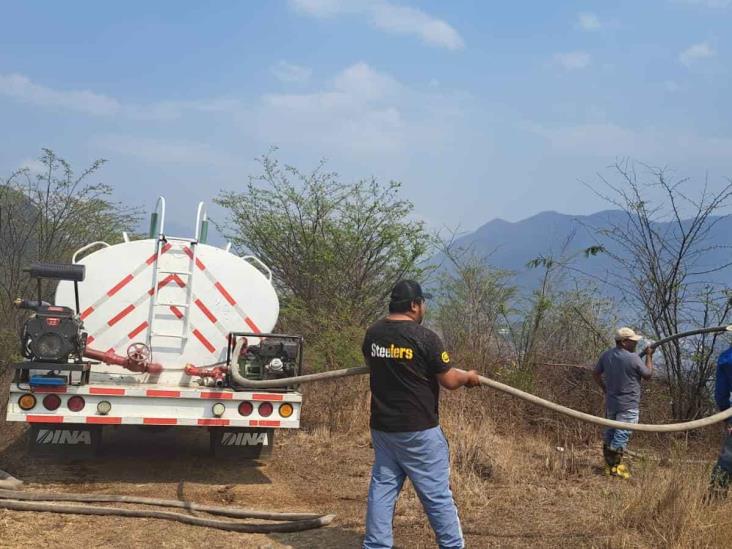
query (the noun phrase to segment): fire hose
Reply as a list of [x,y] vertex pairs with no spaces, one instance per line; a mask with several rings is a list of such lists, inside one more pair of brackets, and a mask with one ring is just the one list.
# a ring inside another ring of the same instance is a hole
[[[480,384],[516,397],[549,410],[563,414],[572,418],[602,426],[627,430],[665,433],[685,431],[703,428],[728,419],[732,417],[732,407],[726,410],[701,419],[683,422],[666,424],[635,424],[611,420],[569,408],[480,375]],[[367,366],[350,368],[281,379],[256,381],[248,380],[240,375],[235,367],[230,369],[230,373],[237,384],[246,387],[261,389],[286,387],[301,384],[336,379],[349,376],[368,374],[369,370]],[[672,335],[655,342],[650,345],[654,349],[662,345],[681,338],[702,334],[732,331],[732,325],[702,328],[687,331]],[[242,344],[240,340],[234,350],[234,357],[238,356]]]
[[[324,526],[333,521],[335,515],[323,515],[292,513],[269,513],[236,508],[209,506],[186,502],[128,496],[38,493],[13,490],[23,483],[0,469],[0,508],[23,511],[34,511],[73,514],[155,518],[233,531],[251,533],[293,532]],[[531,403],[576,419],[598,425],[629,430],[653,432],[676,432],[702,428],[732,417],[732,408],[701,419],[669,424],[634,424],[610,420],[563,406],[483,376],[479,376],[480,384],[517,397]],[[267,389],[277,388],[367,374],[370,369],[366,366],[351,368],[274,380],[253,381],[242,377],[235,368],[230,368],[229,373],[237,384],[247,388]],[[87,505],[61,505],[53,502],[99,503],[130,503],[187,509],[191,511],[200,511],[220,516],[285,521],[275,524],[231,522],[166,511],[107,507]],[[732,331],[732,326],[718,326],[687,331],[667,337],[650,345],[654,348],[678,339],[694,335]],[[240,339],[235,347],[233,356],[239,356],[243,343]]]

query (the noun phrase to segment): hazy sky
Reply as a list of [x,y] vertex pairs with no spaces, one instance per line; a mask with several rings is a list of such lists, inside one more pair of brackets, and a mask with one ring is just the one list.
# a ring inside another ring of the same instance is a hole
[[278,145],[280,159],[308,170],[322,157],[347,180],[370,176],[401,180],[419,215],[434,227],[446,225],[472,229],[497,216],[514,221],[547,209],[581,214],[606,207],[577,181],[590,179],[617,157],[627,155],[701,179],[708,173],[712,183],[732,174],[732,64],[732,0],[687,0],[526,2],[379,0],[326,0],[182,2],[0,1],[0,173],[5,175],[22,164],[32,167],[41,147],[50,147],[79,168],[98,157],[109,159],[100,178],[114,186],[120,199],[148,208],[163,193],[181,222],[192,224],[196,200],[211,200],[222,188],[239,188],[257,168],[252,159]]

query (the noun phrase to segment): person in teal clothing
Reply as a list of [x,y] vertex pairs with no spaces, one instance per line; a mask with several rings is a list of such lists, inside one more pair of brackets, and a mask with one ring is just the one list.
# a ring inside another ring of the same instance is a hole
[[[720,497],[726,497],[729,486],[732,479],[732,417],[726,422],[726,436],[717,462],[713,470],[711,484],[713,494]],[[718,356],[715,385],[715,401],[720,412],[730,408],[732,395],[732,346]]]

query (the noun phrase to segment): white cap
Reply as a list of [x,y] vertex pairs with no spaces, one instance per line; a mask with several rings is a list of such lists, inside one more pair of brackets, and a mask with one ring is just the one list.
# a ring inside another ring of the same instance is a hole
[[615,341],[621,341],[627,339],[638,342],[643,337],[630,328],[626,327],[622,327],[617,329],[614,336]]

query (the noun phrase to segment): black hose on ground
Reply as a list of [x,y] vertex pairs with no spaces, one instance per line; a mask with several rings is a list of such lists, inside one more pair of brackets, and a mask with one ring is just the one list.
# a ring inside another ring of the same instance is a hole
[[328,515],[315,519],[309,519],[283,522],[278,524],[242,523],[203,518],[174,512],[140,509],[133,509],[84,505],[66,505],[53,502],[31,502],[0,498],[0,508],[18,511],[47,512],[66,514],[127,517],[160,519],[180,522],[186,524],[244,533],[278,533],[297,532],[324,526],[333,521],[334,515]]
[[18,499],[32,501],[54,501],[100,503],[113,503],[136,504],[167,507],[184,509],[190,511],[202,512],[235,518],[250,518],[267,520],[282,521],[287,520],[294,521],[320,518],[324,515],[309,513],[291,513],[269,512],[232,507],[206,505],[188,501],[173,500],[123,495],[61,493],[39,492],[30,492],[0,489],[0,499]]
[[[138,518],[154,518],[181,522],[187,524],[245,533],[277,533],[296,532],[325,526],[331,523],[335,515],[321,515],[305,513],[280,513],[257,511],[231,507],[212,506],[183,501],[131,496],[28,492],[0,489],[0,508],[19,511],[52,512],[66,514],[133,517]],[[133,509],[87,505],[62,505],[57,502],[139,504],[153,506],[179,508],[222,516],[248,519],[253,518],[280,522],[274,524],[225,521],[167,511],[144,509]]]

